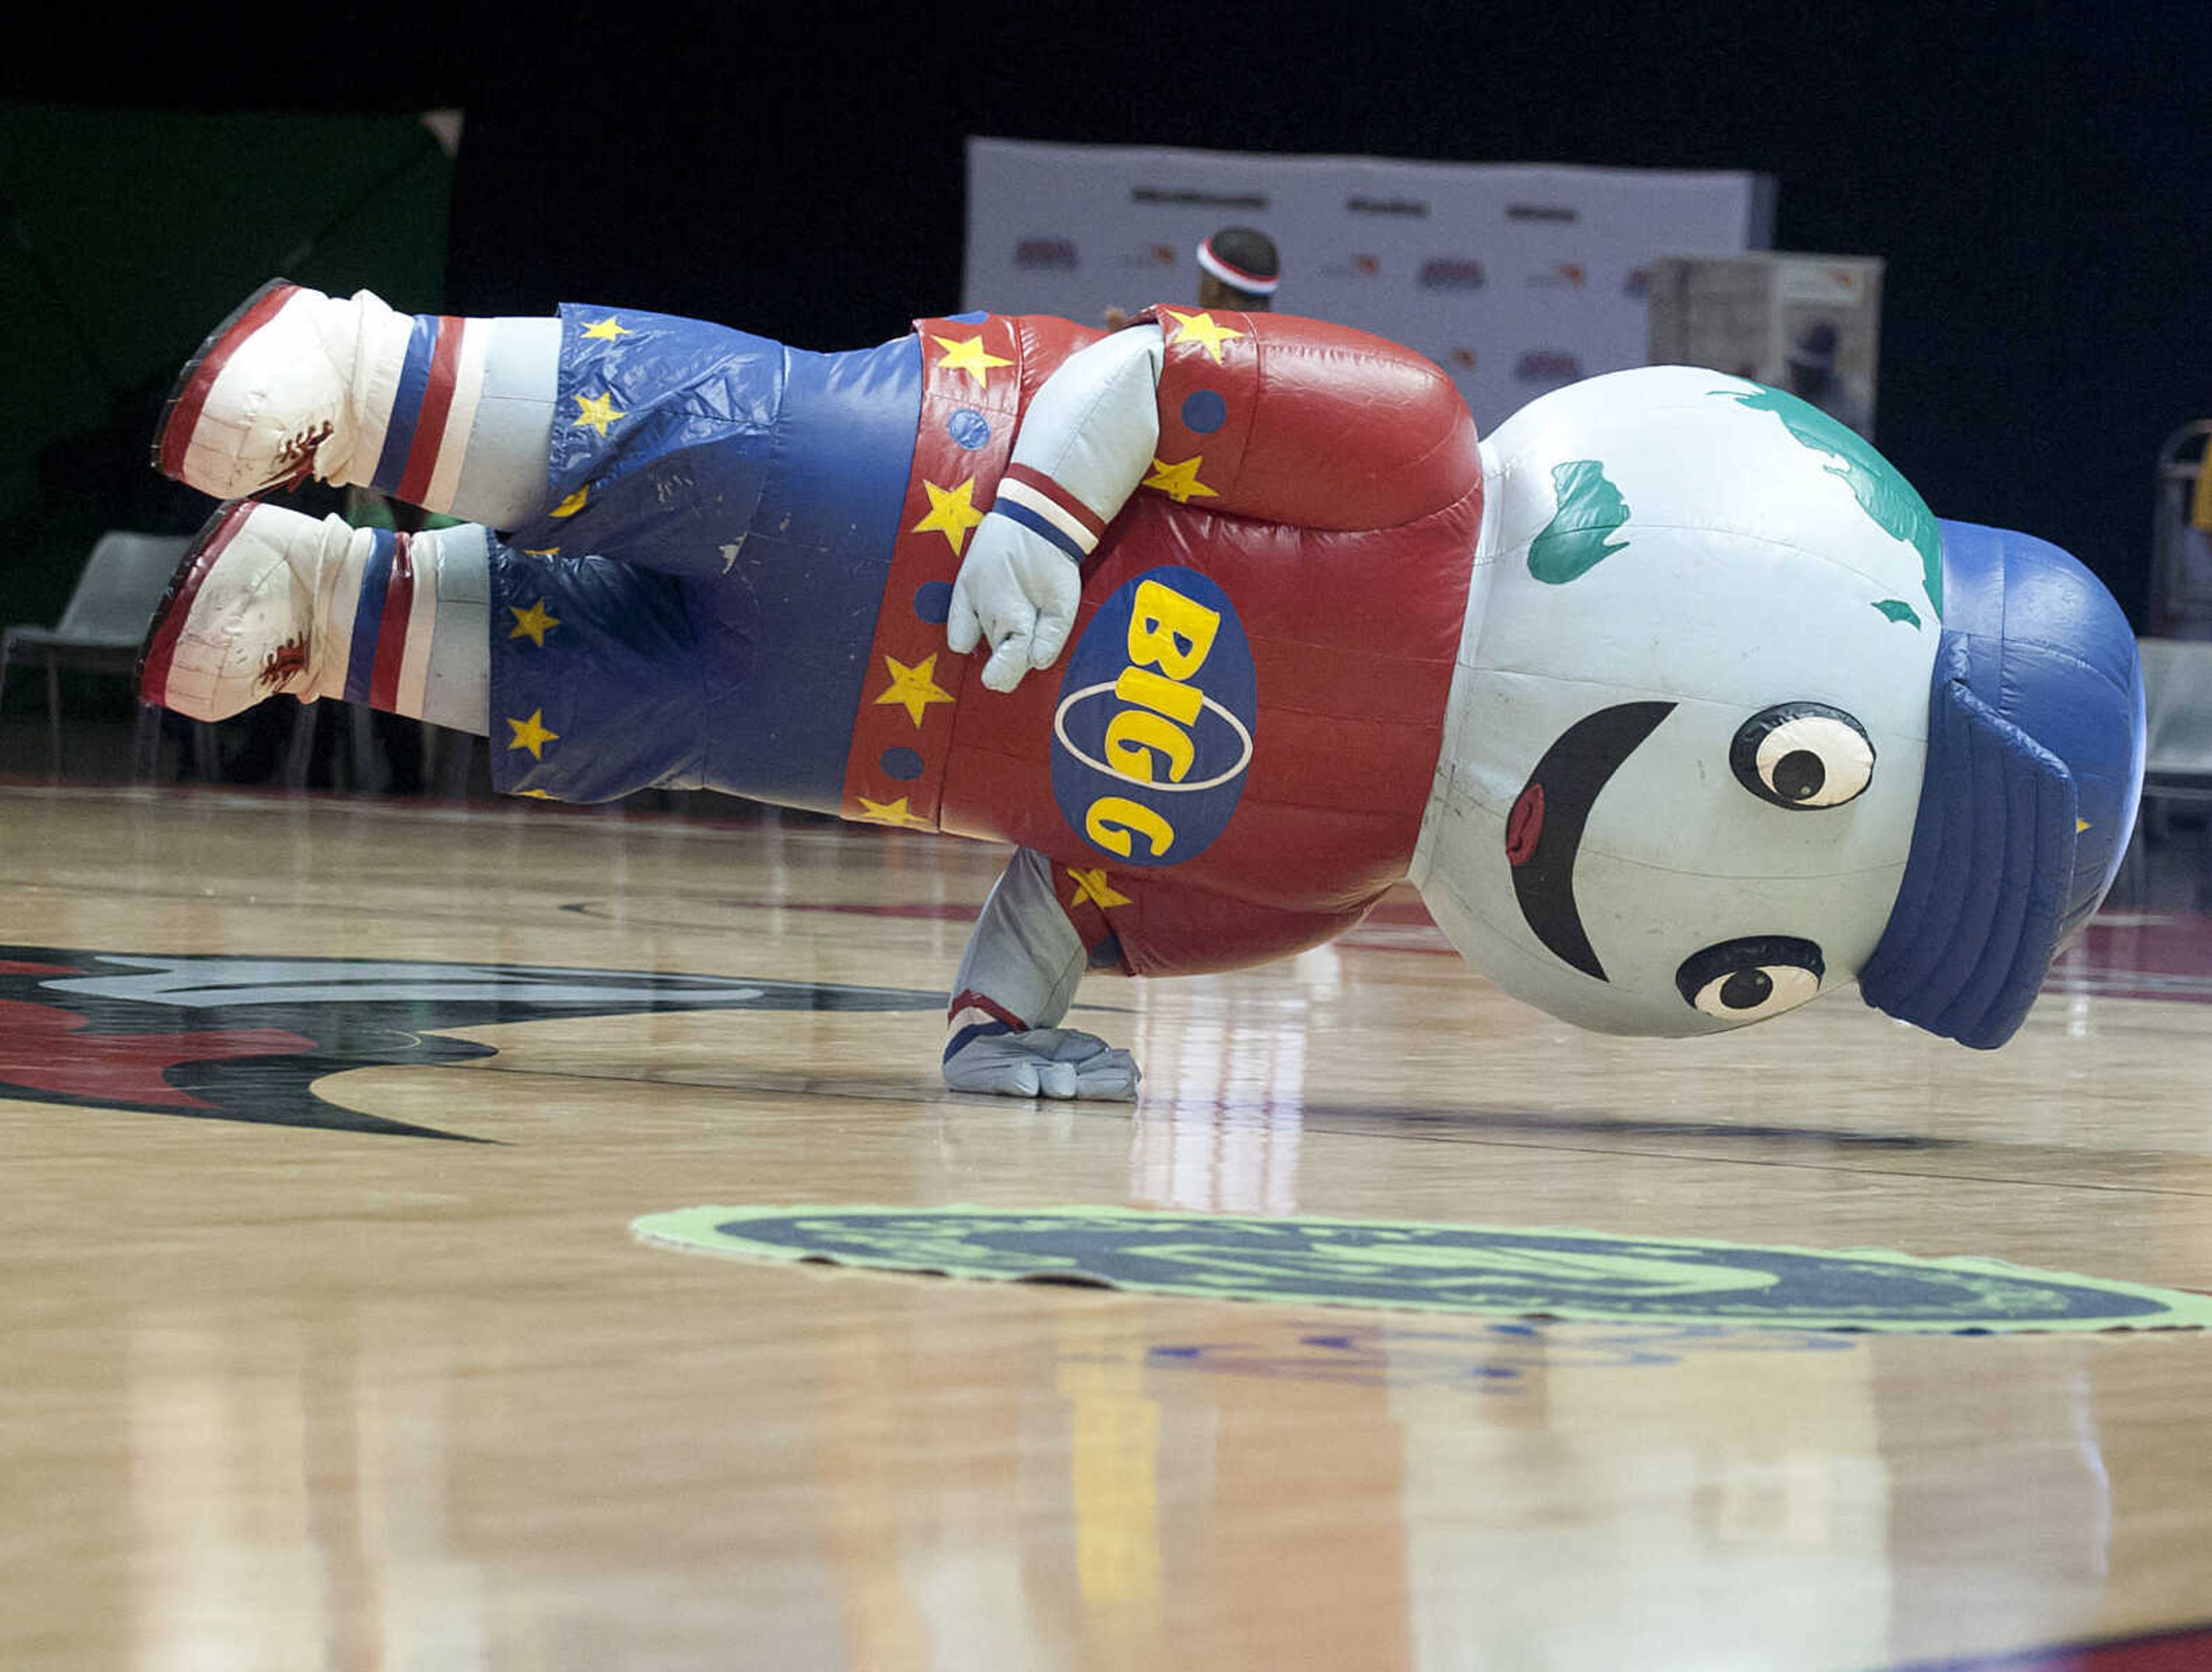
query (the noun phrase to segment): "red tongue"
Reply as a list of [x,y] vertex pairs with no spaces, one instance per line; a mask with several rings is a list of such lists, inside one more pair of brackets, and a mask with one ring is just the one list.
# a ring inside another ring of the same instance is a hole
[[1510,865],[1517,869],[1534,857],[1542,830],[1545,800],[1541,784],[1532,781],[1521,793],[1509,814],[1505,836],[1505,848]]

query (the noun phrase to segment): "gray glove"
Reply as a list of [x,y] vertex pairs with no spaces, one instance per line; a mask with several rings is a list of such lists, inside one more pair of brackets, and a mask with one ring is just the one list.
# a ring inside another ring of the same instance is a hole
[[994,512],[979,528],[954,583],[947,623],[948,648],[964,655],[982,646],[990,654],[980,677],[988,690],[1012,691],[1028,672],[1049,666],[1059,656],[1070,634],[1080,601],[1081,574],[1076,562],[1040,534]]
[[1072,1029],[1046,1028],[1021,1031],[975,1031],[946,1054],[942,1070],[948,1085],[957,1091],[1019,1097],[1135,1102],[1140,1073],[1129,1052],[1109,1046],[1103,1039]]

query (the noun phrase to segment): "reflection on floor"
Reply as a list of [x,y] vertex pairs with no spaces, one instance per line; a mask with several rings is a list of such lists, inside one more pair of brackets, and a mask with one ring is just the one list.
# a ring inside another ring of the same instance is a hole
[[1771,1026],[1666,1047],[1573,1032],[1510,1003],[1453,958],[1405,899],[1334,945],[1235,976],[1085,986],[1079,1022],[1132,1047],[1148,1072],[1137,1110],[952,1096],[936,1079],[942,996],[1001,855],[986,847],[800,823],[194,792],[10,790],[0,974],[0,1548],[11,1578],[0,1666],[842,1667],[1881,1668],[2134,1637],[2212,1620],[2212,1341],[2202,1333],[1892,1336],[1254,1304],[705,1259],[640,1244],[634,1219],[700,1203],[1084,1206],[1581,1229],[1620,1237],[1957,1256],[2212,1291],[2212,941],[2189,843],[2154,846],[2147,896],[2093,927],[2011,1046],[1985,1055],[1932,1041],[1839,994]]

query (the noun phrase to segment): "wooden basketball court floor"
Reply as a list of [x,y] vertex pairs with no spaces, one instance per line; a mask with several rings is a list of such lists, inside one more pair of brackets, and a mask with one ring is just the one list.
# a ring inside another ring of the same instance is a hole
[[[1334,946],[1236,977],[1087,984],[1073,1022],[1134,1048],[1147,1077],[1136,1110],[952,1096],[937,1079],[942,994],[1001,854],[981,845],[823,825],[225,793],[10,788],[0,978],[0,1667],[27,1668],[1870,1668],[1938,1663],[2129,1668],[2212,1664],[2212,1335],[2192,1330],[1960,1336],[1553,1322],[1155,1296],[690,1256],[639,1241],[634,1219],[702,1203],[1071,1206],[1458,1222],[1992,1259],[2189,1290],[2212,1288],[2212,922],[2165,910],[2106,917],[2004,1051],[1976,1055],[1893,1024],[1847,994],[1723,1039],[1647,1044],[1577,1034],[1498,996],[1402,904]],[[863,1009],[823,1007],[842,988],[880,989]]]

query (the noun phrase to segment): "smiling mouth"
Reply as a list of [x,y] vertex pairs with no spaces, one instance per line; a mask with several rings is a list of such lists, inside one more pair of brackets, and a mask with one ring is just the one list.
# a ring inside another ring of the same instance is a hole
[[1608,979],[1584,931],[1574,891],[1573,872],[1585,825],[1595,802],[1617,770],[1676,705],[1670,702],[1637,702],[1601,709],[1580,720],[1558,737],[1540,759],[1508,816],[1505,844],[1518,903],[1528,926],[1547,949],[1575,970],[1603,982]]

